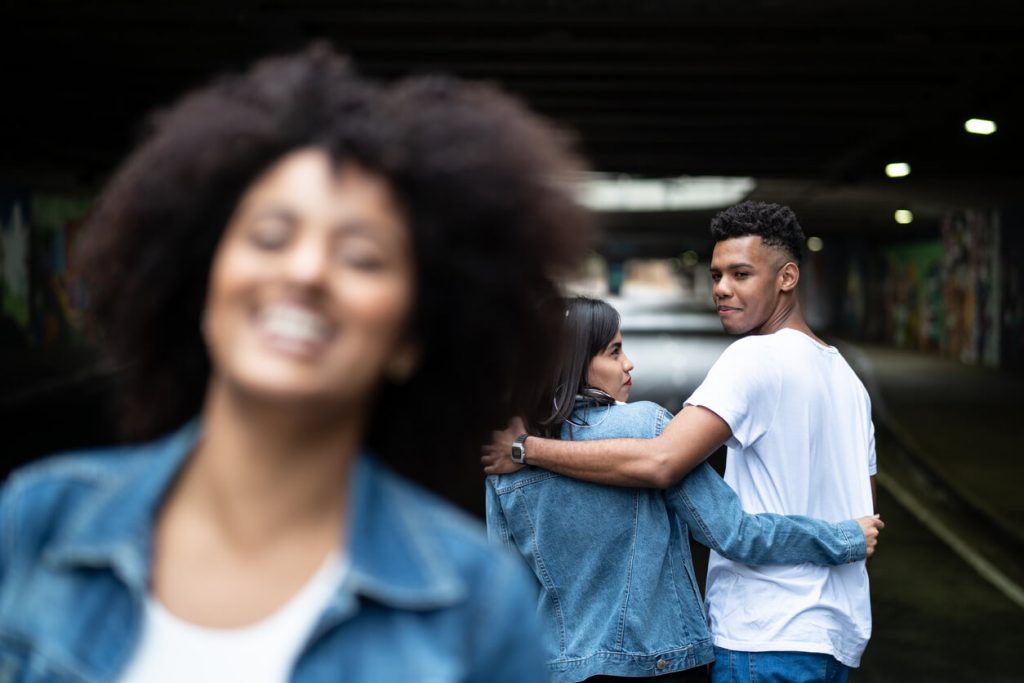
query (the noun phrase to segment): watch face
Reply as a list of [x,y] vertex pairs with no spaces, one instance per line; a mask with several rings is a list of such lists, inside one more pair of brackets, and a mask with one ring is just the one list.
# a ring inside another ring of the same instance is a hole
[[515,442],[512,446],[512,453],[511,457],[513,461],[522,464],[524,463],[524,458],[525,450],[523,446],[520,442]]

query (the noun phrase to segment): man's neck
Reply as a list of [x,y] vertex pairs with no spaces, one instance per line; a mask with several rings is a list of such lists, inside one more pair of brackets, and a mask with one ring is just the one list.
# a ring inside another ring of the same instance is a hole
[[809,326],[802,315],[802,311],[797,300],[793,298],[780,301],[780,305],[772,316],[752,334],[761,335],[773,334],[783,329],[791,329],[802,333],[819,343],[825,345],[826,343],[817,336]]

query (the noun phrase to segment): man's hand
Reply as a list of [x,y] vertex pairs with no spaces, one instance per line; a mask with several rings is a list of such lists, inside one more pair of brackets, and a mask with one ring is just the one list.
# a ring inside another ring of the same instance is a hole
[[873,554],[878,541],[879,531],[886,526],[878,514],[871,516],[856,519],[860,525],[865,537],[866,549],[866,557],[870,558]]
[[511,459],[512,445],[516,437],[526,432],[525,425],[519,417],[514,417],[509,423],[505,430],[492,432],[492,442],[484,446],[481,461],[485,474],[490,475],[511,473],[524,467]]

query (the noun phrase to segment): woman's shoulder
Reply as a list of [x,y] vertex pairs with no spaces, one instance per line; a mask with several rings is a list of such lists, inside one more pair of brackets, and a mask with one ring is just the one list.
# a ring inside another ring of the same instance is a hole
[[637,438],[651,438],[658,436],[672,417],[671,413],[658,404],[648,401],[640,401],[631,403],[618,403],[589,411],[589,414],[577,413],[574,417],[576,424],[567,424],[563,429],[563,438],[580,439]]
[[652,401],[638,401],[629,403],[617,403],[610,407],[611,414],[618,419],[654,419],[660,417],[666,417],[671,420],[672,414],[662,406]]
[[139,490],[138,484],[154,472],[153,463],[161,457],[178,433],[149,443],[111,446],[71,451],[49,456],[15,470],[0,487],[0,535],[29,542],[34,539],[42,543],[48,538],[59,536],[79,524],[88,511],[120,498],[132,498]]
[[651,415],[663,413],[672,414],[659,404],[651,401],[636,401],[628,403],[616,403],[613,407],[620,411],[624,411],[642,415]]
[[42,504],[43,500],[57,494],[61,497],[77,493],[83,495],[104,488],[129,475],[140,458],[144,458],[149,450],[141,445],[104,447],[60,453],[48,456],[14,470],[3,484],[2,491],[4,503],[9,504],[16,500],[22,504]]
[[9,476],[3,487],[5,491],[11,490],[20,492],[51,488],[85,488],[108,487],[145,474],[153,460],[159,459],[170,453],[181,455],[190,450],[200,433],[200,427],[196,419],[173,431],[145,442],[110,445],[78,449],[50,455],[16,469]]

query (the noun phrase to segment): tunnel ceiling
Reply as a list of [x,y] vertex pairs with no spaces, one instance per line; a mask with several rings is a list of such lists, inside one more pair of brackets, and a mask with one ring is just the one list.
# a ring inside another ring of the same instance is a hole
[[[580,150],[602,171],[650,176],[743,175],[759,179],[754,196],[784,201],[825,219],[835,229],[891,229],[891,207],[914,204],[926,218],[949,206],[990,205],[1015,201],[1021,181],[1022,117],[1018,94],[1024,61],[1024,13],[1017,2],[888,1],[832,2],[783,0],[485,1],[189,1],[153,5],[134,2],[9,2],[3,12],[4,99],[0,109],[0,181],[52,186],[95,186],[132,143],[144,114],[225,67],[241,67],[255,56],[292,49],[322,36],[350,54],[363,73],[388,78],[437,69],[498,82],[577,134]],[[653,238],[705,222],[705,215],[609,219],[613,235],[650,232]],[[1000,130],[989,138],[966,134],[962,122],[971,116],[994,119]],[[912,176],[895,182],[882,175],[885,162],[911,162]]]

